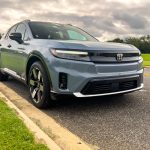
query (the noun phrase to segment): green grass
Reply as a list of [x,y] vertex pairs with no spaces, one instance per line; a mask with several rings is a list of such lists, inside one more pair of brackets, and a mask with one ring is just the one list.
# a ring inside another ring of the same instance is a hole
[[144,61],[144,66],[150,66],[150,61]]
[[34,139],[34,137],[30,131],[27,128],[21,120],[21,119],[18,118],[14,111],[9,108],[8,108],[6,104],[0,100],[0,150],[48,150],[48,149],[45,145],[41,144],[37,144]]
[[142,56],[144,60],[144,66],[150,66],[150,54],[142,54]]

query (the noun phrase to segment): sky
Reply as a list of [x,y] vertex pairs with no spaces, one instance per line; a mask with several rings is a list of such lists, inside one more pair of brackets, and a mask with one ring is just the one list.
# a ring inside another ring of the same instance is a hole
[[47,21],[60,23],[67,24],[71,24],[82,28],[100,40],[103,41],[111,40],[117,37],[123,38],[130,36],[139,36],[146,35],[150,34],[150,1],[148,0],[89,0],[32,0],[0,0],[0,11],[1,9],[0,18],[0,33],[3,33],[13,25],[18,22],[28,19],[36,21]]

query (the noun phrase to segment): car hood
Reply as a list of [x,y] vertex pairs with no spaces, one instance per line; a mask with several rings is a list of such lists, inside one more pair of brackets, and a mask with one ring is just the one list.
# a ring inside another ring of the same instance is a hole
[[36,44],[37,43],[41,45],[43,45],[50,48],[63,49],[79,50],[88,51],[100,51],[111,52],[109,51],[114,52],[112,51],[117,52],[121,52],[123,53],[124,51],[128,52],[126,51],[132,52],[130,51],[138,52],[139,50],[135,47],[131,45],[125,44],[116,43],[108,42],[102,42],[96,41],[98,42],[84,41],[67,41],[51,40],[36,40]]

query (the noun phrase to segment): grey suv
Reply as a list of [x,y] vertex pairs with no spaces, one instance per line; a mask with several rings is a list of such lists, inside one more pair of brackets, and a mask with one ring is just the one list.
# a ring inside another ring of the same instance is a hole
[[139,50],[135,47],[131,45],[112,43],[104,43],[100,42],[95,38],[81,29],[71,25],[43,22],[38,22],[27,20],[18,23],[9,29],[0,41],[0,81],[4,81],[8,79],[9,75],[14,77],[26,83],[29,87],[29,91],[34,105],[39,108],[47,106],[61,94],[73,95],[77,97],[91,97],[126,93],[138,90],[143,87],[143,68],[142,64],[143,60]]

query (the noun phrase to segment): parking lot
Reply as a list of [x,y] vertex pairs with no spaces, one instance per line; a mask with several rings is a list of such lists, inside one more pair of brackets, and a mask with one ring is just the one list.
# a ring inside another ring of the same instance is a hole
[[[139,150],[144,149],[148,150],[150,147],[150,86],[150,69],[145,69],[145,73],[144,80],[145,86],[142,90],[122,96],[112,96],[102,97],[83,99],[79,99],[70,97],[57,102],[57,104],[52,108],[47,109],[42,111],[47,115],[53,118],[60,124],[75,134],[88,143],[102,150],[125,150],[129,149],[133,150],[134,149]],[[8,82],[0,83],[0,89],[6,96],[11,97],[9,94],[9,89],[13,89],[17,94],[24,98],[23,100],[31,101],[30,100],[27,88],[25,85],[11,78]],[[21,101],[17,101],[16,103],[22,103]]]

